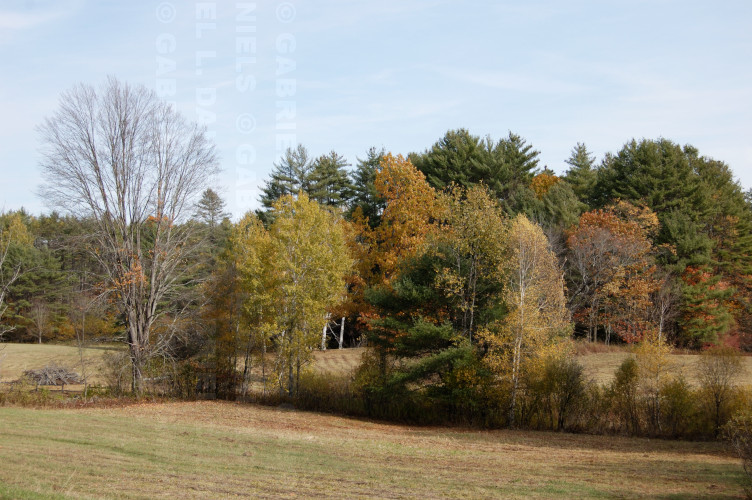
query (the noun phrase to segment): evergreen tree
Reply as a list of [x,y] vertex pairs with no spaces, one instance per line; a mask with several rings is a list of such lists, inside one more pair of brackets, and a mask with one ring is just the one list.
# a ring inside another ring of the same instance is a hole
[[327,155],[322,155],[313,162],[309,177],[310,189],[308,193],[310,198],[320,204],[333,207],[342,207],[352,198],[353,188],[346,169],[349,165],[345,159],[333,150]]
[[311,171],[313,167],[313,163],[310,158],[308,150],[303,145],[299,145],[294,149],[288,147],[279,163],[274,163],[274,168],[262,191],[260,201],[265,210],[259,214],[264,221],[268,222],[266,215],[273,206],[276,200],[286,195],[296,195],[300,190],[309,194],[311,186]]
[[698,176],[694,172],[694,163],[696,159],[691,148],[683,149],[678,145],[665,139],[654,140],[643,140],[639,141],[633,140],[625,145],[615,156],[607,156],[598,174],[593,200],[597,206],[604,206],[616,199],[645,204],[658,214],[659,218],[675,210],[680,211],[689,216],[692,221],[701,222],[707,213],[709,201]]
[[383,148],[379,150],[372,146],[369,150],[365,159],[358,158],[358,160],[355,170],[352,175],[353,195],[351,202],[350,215],[351,218],[358,207],[362,216],[366,218],[371,228],[378,226],[381,214],[385,207],[385,202],[376,189],[375,184],[376,175],[380,167],[381,162],[384,157],[385,153]]
[[597,178],[595,166],[595,156],[587,150],[585,143],[578,143],[573,149],[569,158],[565,162],[571,166],[565,174],[563,178],[568,183],[579,200],[589,206],[591,205],[590,201]]
[[438,190],[442,190],[453,184],[466,188],[483,181],[491,184],[490,174],[491,174],[489,150],[488,145],[478,137],[472,135],[465,129],[459,129],[449,131],[428,150],[421,154],[410,154],[410,159],[413,163],[425,176],[430,185]]
[[[69,294],[71,286],[71,276],[61,271],[59,262],[52,251],[45,245],[43,240],[34,236],[30,229],[35,225],[35,219],[22,211],[0,215],[0,240],[7,239],[7,252],[0,271],[5,276],[18,269],[22,271],[7,289],[6,301],[7,305],[3,319],[13,331],[8,337],[15,341],[48,339],[65,332],[60,332],[65,320],[65,303],[62,299]],[[5,248],[5,243],[0,241],[0,247]]]
[[576,223],[579,217],[588,206],[581,202],[568,182],[564,182],[558,177],[544,171],[533,179],[532,186],[537,199],[530,202],[525,211],[526,215],[547,230],[549,237],[555,232],[563,240],[563,231]]
[[212,230],[226,218],[231,214],[225,211],[225,202],[213,189],[207,188],[203,193],[201,198],[197,205],[195,216],[196,219],[206,224]]
[[482,139],[472,135],[465,128],[454,131],[450,131],[429,150],[421,154],[414,154],[410,157],[417,168],[425,174],[430,185],[442,191],[453,183],[466,188],[482,182],[487,185],[496,198],[500,200],[506,211],[513,214],[523,211],[535,204],[535,195],[529,187],[536,172],[539,152],[518,135],[510,132],[508,136],[495,142],[489,137]]
[[365,358],[358,377],[365,382],[366,405],[369,412],[373,417],[390,416],[390,408],[396,408],[401,419],[441,422],[458,413],[457,409],[477,408],[479,386],[477,357],[469,341],[455,334],[451,324],[443,319],[448,315],[449,303],[436,274],[437,255],[429,251],[404,261],[398,276],[388,286],[380,286],[368,290],[367,297],[375,312],[370,321],[367,336],[371,350]]
[[[495,180],[489,186],[497,195],[506,211],[511,215],[518,214],[529,210],[536,202],[535,194],[530,187],[537,170],[539,151],[536,150],[519,135],[509,132],[508,136],[499,140],[490,152],[492,159],[492,167],[491,178]],[[486,141],[489,146],[490,141]]]

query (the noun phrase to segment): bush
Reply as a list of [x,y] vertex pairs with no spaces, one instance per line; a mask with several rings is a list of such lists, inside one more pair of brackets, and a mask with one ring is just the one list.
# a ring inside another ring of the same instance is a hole
[[100,374],[111,394],[117,397],[122,396],[130,392],[132,383],[132,374],[130,358],[127,351],[111,351],[103,353],[103,362],[101,366]]
[[570,418],[578,410],[585,398],[586,386],[582,364],[575,360],[557,356],[547,359],[544,365],[538,370],[532,371],[527,373],[523,384],[526,390],[520,402],[521,414],[519,422],[537,428],[546,428],[554,430],[563,430],[569,427]]
[[8,391],[0,391],[0,405],[7,405],[32,406],[45,406],[53,402],[61,401],[63,397],[61,393],[57,392],[53,394],[47,388],[37,389],[35,382],[26,377],[23,377],[10,384]]
[[661,427],[664,435],[668,437],[677,437],[688,436],[691,432],[693,421],[693,417],[696,413],[694,400],[696,395],[683,376],[679,376],[668,381],[663,384],[660,389],[660,397],[663,404],[661,415]]
[[[741,459],[751,487],[752,485],[752,413],[748,408],[746,413],[740,413],[736,415],[725,425],[724,430],[725,437],[729,440],[738,455]],[[752,498],[752,489],[748,489],[747,494],[748,498]]]
[[712,418],[711,424],[715,435],[719,433],[722,427],[728,420],[732,413],[732,402],[738,395],[735,386],[735,379],[743,370],[742,360],[739,352],[734,348],[722,346],[707,349],[702,355],[698,364],[698,377],[700,381],[700,395],[706,411]]
[[366,415],[361,394],[355,392],[351,378],[343,375],[323,374],[308,371],[301,374],[298,390],[293,399],[295,406],[302,409],[362,416]]
[[628,357],[620,366],[616,372],[614,380],[609,388],[607,396],[609,400],[611,409],[614,414],[617,426],[616,430],[625,430],[628,434],[637,435],[641,432],[640,413],[638,403],[638,394],[639,372],[637,363],[633,357]]

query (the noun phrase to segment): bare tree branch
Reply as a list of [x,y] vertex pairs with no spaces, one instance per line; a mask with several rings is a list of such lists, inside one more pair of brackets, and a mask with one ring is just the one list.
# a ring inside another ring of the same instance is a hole
[[155,93],[142,86],[132,86],[111,78],[98,90],[86,85],[79,85],[61,95],[60,109],[39,128],[44,145],[41,166],[46,179],[41,193],[50,205],[96,221],[89,249],[103,268],[107,283],[126,321],[133,374],[133,391],[142,391],[142,370],[150,345],[150,331],[154,322],[169,304],[172,297],[184,284],[188,265],[200,242],[193,224],[188,223],[198,197],[217,172],[217,154],[202,128],[190,123],[171,106],[158,100]]

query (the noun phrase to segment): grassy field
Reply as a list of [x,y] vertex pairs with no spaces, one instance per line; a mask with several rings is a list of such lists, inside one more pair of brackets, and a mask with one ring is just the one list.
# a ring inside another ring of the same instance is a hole
[[[610,352],[602,352],[582,354],[576,357],[582,363],[586,376],[601,384],[608,384],[613,380],[614,372],[626,358],[630,355],[627,349],[615,349]],[[362,347],[349,349],[320,351],[315,352],[315,366],[318,371],[330,373],[350,373],[358,366],[363,351]],[[682,373],[690,383],[697,383],[696,371],[696,364],[700,356],[695,354],[674,354],[672,358],[674,365],[672,369],[676,374]],[[752,356],[743,357],[744,373],[739,377],[738,381],[741,385],[752,386]]]
[[[41,368],[53,364],[70,369],[81,374],[81,360],[78,348],[67,345],[45,344],[25,344],[3,343],[0,347],[0,381],[9,381],[18,379],[25,370]],[[84,360],[89,377],[96,383],[102,362],[103,354],[116,348],[111,346],[97,346],[84,348]]]
[[[53,363],[80,373],[80,361],[78,348],[72,346],[44,344],[0,344],[0,381],[16,380],[27,369],[40,368]],[[629,354],[626,349],[614,349],[608,352],[586,353],[577,357],[584,367],[586,376],[602,384],[607,384],[613,379],[614,371]],[[360,363],[364,348],[350,348],[314,352],[314,368],[320,372],[334,374],[352,373]],[[95,383],[100,381],[99,373],[103,354],[107,351],[118,348],[111,346],[86,347],[84,354],[90,379]],[[696,382],[696,364],[699,356],[691,354],[677,354],[673,356],[675,373],[682,373],[692,383]],[[752,386],[752,356],[744,356],[745,371],[738,381],[742,385]]]
[[75,410],[0,409],[0,498],[291,498],[493,498],[742,498],[743,474],[740,463],[721,444],[511,431],[476,431],[457,429],[413,428],[296,411],[223,402],[144,404],[124,407]]

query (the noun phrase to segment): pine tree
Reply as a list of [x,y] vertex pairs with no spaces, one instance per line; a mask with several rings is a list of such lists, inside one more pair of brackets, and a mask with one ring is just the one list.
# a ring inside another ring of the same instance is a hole
[[[265,210],[259,214],[267,213],[273,206],[276,200],[287,195],[295,195],[300,191],[310,193],[311,181],[310,177],[313,166],[308,150],[302,145],[298,145],[295,149],[288,147],[279,163],[274,163],[274,168],[262,191],[260,201]],[[262,220],[267,220],[262,215]]]
[[616,199],[639,203],[644,203],[662,218],[666,214],[677,210],[689,216],[692,221],[702,221],[708,210],[708,199],[699,178],[694,171],[694,158],[692,149],[683,149],[678,145],[666,139],[661,139],[654,141],[644,139],[640,141],[633,140],[625,145],[616,155],[606,157],[602,166],[599,170],[593,201],[597,206],[604,206]]
[[498,141],[491,151],[492,161],[491,177],[495,181],[488,186],[496,193],[507,213],[512,214],[522,213],[535,204],[536,196],[530,187],[537,170],[539,152],[529,143],[519,135],[509,132],[508,136]]
[[487,146],[479,137],[472,135],[465,129],[460,129],[449,131],[428,150],[421,154],[410,155],[411,162],[425,175],[428,182],[435,189],[442,190],[453,184],[466,188],[485,180],[486,182],[491,183],[490,175],[491,171],[489,163],[490,159]]
[[595,167],[595,156],[587,150],[585,143],[578,143],[573,149],[569,158],[565,161],[570,167],[563,178],[572,188],[579,200],[589,206],[591,206],[591,199],[597,178]]
[[430,185],[438,190],[442,190],[454,184],[467,188],[482,182],[489,188],[496,198],[500,200],[508,213],[518,213],[535,204],[535,195],[529,187],[537,169],[539,152],[518,135],[510,132],[508,136],[495,143],[489,136],[484,139],[471,135],[465,128],[454,131],[451,130],[429,150],[421,154],[414,154],[409,157],[415,165],[426,177]]
[[352,175],[353,195],[351,202],[350,213],[351,219],[358,208],[362,217],[366,218],[371,228],[375,227],[379,224],[381,214],[385,207],[385,201],[376,190],[375,183],[376,176],[385,153],[383,148],[379,150],[373,147],[368,150],[365,160],[359,158],[355,170]]
[[197,205],[195,216],[196,219],[206,224],[212,230],[226,218],[231,214],[225,211],[225,202],[213,189],[207,188],[202,194],[201,198]]
[[333,150],[327,155],[322,155],[313,162],[309,177],[310,188],[308,192],[309,197],[320,204],[332,207],[344,207],[353,195],[353,188],[346,169],[349,165],[345,159]]

